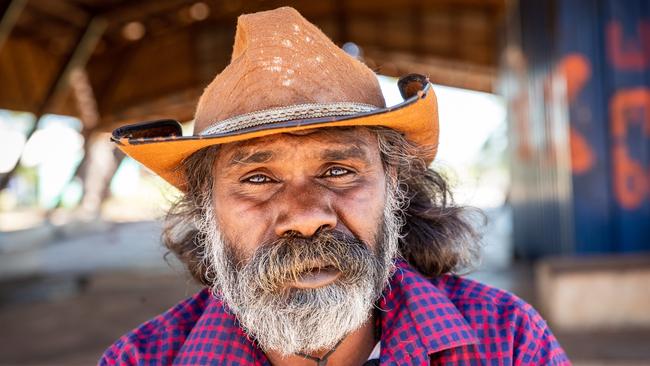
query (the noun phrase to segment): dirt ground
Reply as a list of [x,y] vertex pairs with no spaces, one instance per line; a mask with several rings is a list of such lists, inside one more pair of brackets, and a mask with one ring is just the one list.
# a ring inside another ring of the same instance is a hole
[[0,308],[0,322],[2,329],[0,333],[0,365],[94,365],[105,349],[120,336],[145,321],[161,313],[200,289],[181,274],[166,272],[121,272],[98,274],[86,279],[63,277],[46,281],[42,289],[36,289],[42,298],[20,298]]

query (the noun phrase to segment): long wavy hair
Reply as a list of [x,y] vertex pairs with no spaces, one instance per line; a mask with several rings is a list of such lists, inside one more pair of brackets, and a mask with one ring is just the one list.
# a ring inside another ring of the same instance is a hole
[[[478,258],[480,247],[480,235],[472,223],[484,222],[485,217],[478,209],[455,205],[450,187],[445,178],[427,166],[420,156],[428,149],[436,148],[416,145],[395,130],[381,127],[353,127],[368,129],[376,135],[385,172],[396,172],[398,195],[401,199],[401,227],[399,247],[401,257],[422,274],[429,277],[470,268]],[[187,176],[184,193],[171,207],[164,219],[162,238],[164,244],[187,268],[194,279],[206,286],[213,285],[207,276],[207,269],[203,259],[205,237],[197,226],[201,219],[206,213],[204,209],[206,202],[210,202],[213,182],[212,167],[220,147],[216,145],[201,149],[182,162],[179,173]]]

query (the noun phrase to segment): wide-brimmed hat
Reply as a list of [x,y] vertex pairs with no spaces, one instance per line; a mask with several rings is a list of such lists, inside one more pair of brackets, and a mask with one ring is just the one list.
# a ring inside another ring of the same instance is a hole
[[401,132],[411,141],[427,148],[422,150],[423,158],[428,164],[434,159],[438,140],[438,115],[436,97],[427,78],[413,73],[399,79],[398,84],[404,102],[387,108],[376,75],[365,65],[339,48],[315,26],[307,21],[294,8],[284,7],[278,9],[239,16],[231,62],[207,87],[198,102],[194,122],[194,133],[190,136],[182,136],[181,124],[174,120],[161,120],[124,126],[113,131],[112,139],[120,149],[179,189],[184,190],[185,178],[178,168],[182,161],[200,149],[213,145],[240,141],[280,133],[319,128],[343,126],[385,126]]

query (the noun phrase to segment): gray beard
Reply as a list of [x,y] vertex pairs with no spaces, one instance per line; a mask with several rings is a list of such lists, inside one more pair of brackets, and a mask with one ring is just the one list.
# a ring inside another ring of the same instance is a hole
[[[203,259],[208,269],[207,276],[213,284],[211,289],[214,296],[222,301],[237,318],[245,332],[265,351],[271,350],[284,355],[299,353],[311,353],[332,348],[347,335],[361,327],[370,317],[372,309],[388,282],[394,270],[393,260],[398,254],[399,231],[401,226],[399,193],[387,178],[387,196],[383,216],[383,222],[376,235],[376,250],[355,239],[339,240],[337,236],[328,236],[309,247],[301,241],[293,246],[291,241],[261,245],[247,261],[242,261],[237,255],[237,247],[225,239],[217,227],[211,201],[204,205],[205,216],[199,224],[199,229],[205,236]],[[307,268],[317,263],[329,265],[335,263],[343,275],[332,284],[314,289],[292,289],[288,292],[283,285],[300,273],[300,268]],[[305,247],[317,248],[306,252]]]

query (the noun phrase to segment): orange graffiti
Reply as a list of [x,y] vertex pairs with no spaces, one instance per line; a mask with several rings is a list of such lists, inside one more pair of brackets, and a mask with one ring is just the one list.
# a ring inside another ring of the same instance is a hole
[[[562,76],[566,83],[567,98],[569,103],[573,103],[579,94],[591,77],[592,73],[591,65],[588,59],[583,55],[579,53],[571,53],[562,58],[556,67],[555,72]],[[595,154],[587,139],[574,127],[570,127],[569,138],[571,158],[571,169],[574,174],[583,174],[589,171],[595,164]]]
[[582,174],[590,170],[594,166],[595,160],[593,151],[585,138],[578,131],[571,127],[569,136],[570,140],[571,165],[572,171],[576,174]]
[[612,98],[610,104],[610,121],[613,140],[612,156],[613,160],[614,190],[616,199],[623,208],[632,209],[639,207],[649,192],[650,173],[647,177],[642,165],[633,160],[629,155],[625,140],[628,130],[628,125],[633,122],[643,122],[644,134],[650,137],[650,127],[650,89],[644,88],[634,88],[617,91]]
[[648,178],[643,168],[639,163],[632,160],[628,154],[627,149],[623,144],[616,144],[613,148],[613,159],[614,191],[616,199],[623,208],[628,209],[634,209],[640,206],[646,196],[648,189]]
[[638,39],[624,39],[622,24],[618,21],[610,21],[606,27],[606,36],[607,54],[610,61],[617,69],[642,71],[650,65],[650,21],[640,21],[638,25]]
[[624,138],[626,134],[628,121],[630,120],[635,121],[644,120],[644,130],[649,137],[650,135],[650,89],[639,87],[641,88],[626,89],[617,91],[612,98],[610,103],[610,107],[612,131],[614,137],[620,139]]
[[573,102],[579,93],[591,77],[591,65],[588,59],[583,55],[579,53],[573,53],[565,56],[559,63],[556,70],[563,75],[566,81],[567,95],[569,102]]

